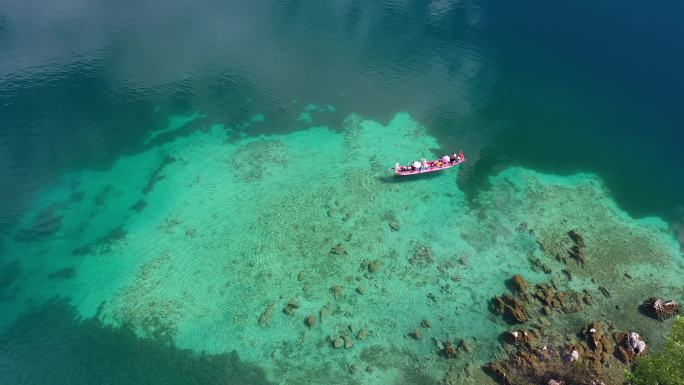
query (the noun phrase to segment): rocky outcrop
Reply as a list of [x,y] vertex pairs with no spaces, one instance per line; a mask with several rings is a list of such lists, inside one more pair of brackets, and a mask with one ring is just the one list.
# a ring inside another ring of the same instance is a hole
[[573,259],[577,261],[583,267],[584,267],[586,260],[584,252],[585,243],[583,238],[576,230],[572,230],[567,233],[572,240],[574,244],[568,251],[568,256]]
[[491,362],[485,367],[490,375],[503,385],[532,384],[600,384],[608,375],[603,372],[596,372],[589,366],[577,363],[582,360],[581,352],[573,348],[557,350],[545,345],[541,347],[523,346],[505,360],[496,362]]
[[527,321],[528,317],[524,302],[521,298],[505,294],[504,295],[495,297],[493,300],[493,308],[497,313],[506,317],[511,321],[518,323],[523,323]]
[[589,305],[593,304],[593,298],[589,292],[585,290],[580,292],[571,290],[565,291],[557,290],[554,285],[546,284],[538,284],[531,293],[525,292],[528,285],[522,277],[516,274],[509,282],[509,285],[514,294],[506,294],[492,298],[492,307],[496,313],[502,315],[512,322],[517,323],[526,323],[532,313],[534,315],[537,309],[546,315],[550,315],[555,312],[568,313],[575,313],[581,311],[584,305]]
[[260,315],[258,320],[258,324],[261,326],[266,326],[272,316],[273,312],[275,308],[275,303],[270,303]]
[[510,284],[510,285],[515,292],[525,292],[527,289],[527,283],[524,279],[520,274],[515,274],[512,278]]
[[570,290],[563,292],[565,291],[556,290],[553,286],[546,284],[541,284],[536,286],[536,290],[533,296],[541,302],[542,306],[546,306],[552,309],[565,313],[575,313],[581,311],[584,305],[589,305],[593,304],[593,297],[586,291],[578,292]]
[[455,344],[454,344],[450,341],[446,340],[448,341],[438,341],[438,347],[442,346],[441,347],[439,353],[442,356],[446,358],[454,358],[458,356],[458,350]]
[[635,332],[622,332],[613,334],[616,342],[615,356],[626,364],[631,364],[639,356],[647,354],[647,345],[641,336]]
[[[576,335],[577,339],[572,336],[561,336],[552,332],[548,333],[534,329],[517,329],[504,334],[504,341],[515,346],[515,350],[504,360],[489,363],[486,367],[489,374],[501,384],[609,384],[622,383],[624,370],[634,363],[636,358],[647,353],[646,344],[639,334],[634,332],[610,333],[601,322],[595,321],[586,326]],[[552,341],[562,340],[575,341],[562,345],[552,345]]]
[[282,310],[284,314],[291,315],[291,316],[295,314],[300,305],[299,306],[299,301],[295,298],[293,298],[284,306]]
[[535,341],[537,337],[535,332],[531,330],[521,329],[510,331],[504,334],[504,340],[509,343],[517,345],[522,344],[531,347]]
[[661,299],[657,298],[648,298],[641,306],[642,312],[654,318],[662,321],[675,315],[679,312],[679,304],[673,300],[665,301]]

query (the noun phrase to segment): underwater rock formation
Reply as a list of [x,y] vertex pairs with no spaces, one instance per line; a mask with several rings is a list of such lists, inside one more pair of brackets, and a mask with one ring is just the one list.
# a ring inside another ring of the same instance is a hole
[[317,320],[315,316],[314,315],[310,315],[306,317],[305,321],[306,327],[307,325],[310,329],[314,327],[315,327]]
[[266,326],[272,316],[273,312],[275,308],[275,303],[270,303],[260,315],[258,320],[258,324],[261,326]]
[[586,291],[578,292],[570,290],[563,292],[565,291],[556,290],[553,286],[546,284],[540,284],[536,286],[536,291],[533,296],[540,301],[542,305],[565,313],[575,313],[581,311],[584,305],[589,305],[593,304],[593,297]]
[[520,298],[505,294],[504,295],[495,297],[493,300],[493,306],[496,312],[517,323],[523,323],[527,321],[528,317],[524,302]]
[[583,238],[576,230],[572,230],[567,233],[572,240],[574,244],[569,250],[568,254],[571,258],[576,260],[583,267],[584,267],[586,260],[584,252],[585,243]]
[[428,246],[420,245],[415,248],[413,253],[408,262],[412,265],[424,266],[434,262],[434,259],[432,251]]
[[293,298],[286,304],[282,310],[284,314],[290,315],[294,315],[296,311],[299,307],[299,301],[295,298]]
[[340,256],[342,255],[346,255],[348,254],[344,245],[340,243],[338,243],[338,244],[331,248],[330,253]]
[[439,354],[442,356],[446,358],[454,358],[458,356],[458,350],[455,344],[451,343],[453,342],[446,340],[448,341],[439,341],[437,342],[438,348],[440,348]]
[[527,283],[524,279],[520,274],[515,274],[511,280],[511,285],[515,292],[525,292],[527,288]]
[[552,285],[543,283],[536,285],[533,293],[526,293],[524,289],[528,286],[521,276],[516,274],[509,282],[515,294],[506,294],[494,297],[492,301],[492,306],[495,312],[505,317],[509,320],[515,323],[523,323],[527,322],[529,315],[535,313],[528,308],[536,308],[540,307],[541,312],[549,316],[554,310],[563,313],[575,313],[581,311],[584,305],[589,305],[593,304],[593,299],[590,293],[585,290],[581,292],[571,290],[565,291],[558,290]]
[[565,339],[575,339],[570,336],[535,335],[536,339],[526,338],[532,334],[528,331],[518,330],[507,333],[504,337],[506,342],[514,344],[517,348],[506,359],[489,363],[485,368],[500,384],[545,384],[550,383],[571,384],[608,384],[621,383],[624,371],[634,362],[635,358],[647,353],[647,347],[641,336],[635,332],[607,333],[603,331],[601,322],[595,321],[586,326],[578,336],[579,340],[560,346],[551,345],[549,338],[555,341]]
[[519,329],[517,330],[509,331],[504,334],[505,341],[511,344],[524,344],[530,347],[534,343],[537,337],[535,332],[533,330]]

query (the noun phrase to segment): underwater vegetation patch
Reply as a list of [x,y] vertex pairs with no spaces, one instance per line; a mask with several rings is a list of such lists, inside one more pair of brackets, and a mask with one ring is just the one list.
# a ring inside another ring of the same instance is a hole
[[106,235],[97,239],[92,243],[77,248],[71,251],[71,254],[75,256],[80,256],[94,254],[96,253],[103,254],[109,253],[117,243],[125,241],[127,233],[122,225],[113,229]]

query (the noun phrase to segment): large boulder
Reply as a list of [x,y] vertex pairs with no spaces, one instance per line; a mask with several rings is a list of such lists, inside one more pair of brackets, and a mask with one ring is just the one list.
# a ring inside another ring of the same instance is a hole
[[520,274],[516,274],[511,278],[510,285],[511,287],[514,291],[522,293],[522,292],[526,291],[527,287],[527,283],[524,279]]
[[641,306],[641,310],[648,315],[652,317],[657,319],[662,320],[669,318],[675,315],[679,312],[679,304],[673,300],[665,301],[659,298],[648,298]]
[[626,364],[632,364],[637,357],[647,354],[648,349],[646,343],[638,333],[634,332],[622,332],[613,334],[616,342],[615,355],[619,359]]

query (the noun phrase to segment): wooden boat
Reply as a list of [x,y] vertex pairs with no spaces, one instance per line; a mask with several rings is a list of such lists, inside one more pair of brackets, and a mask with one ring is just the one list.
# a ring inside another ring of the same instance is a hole
[[399,176],[403,176],[427,173],[444,170],[456,166],[465,161],[465,157],[460,150],[457,156],[453,157],[445,156],[439,159],[430,161],[423,160],[421,163],[417,161],[407,166],[402,166],[397,163],[393,169],[395,174]]

